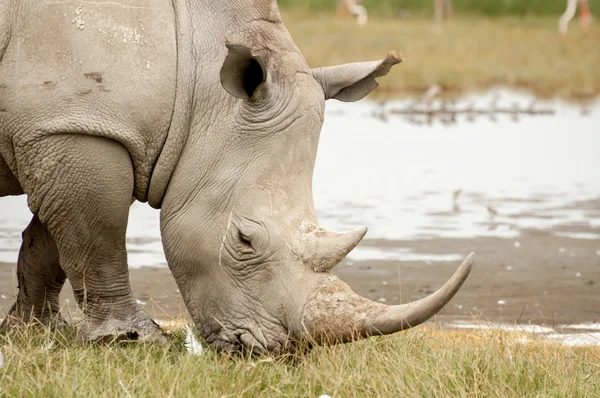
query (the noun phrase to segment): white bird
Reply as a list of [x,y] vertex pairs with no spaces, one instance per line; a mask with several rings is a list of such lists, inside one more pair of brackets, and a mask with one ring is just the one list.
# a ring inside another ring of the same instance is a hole
[[456,212],[460,212],[460,207],[458,203],[458,200],[462,192],[462,189],[457,189],[459,190],[454,191],[453,196],[453,211]]
[[426,102],[432,99],[442,92],[442,90],[441,86],[435,84],[431,86],[430,86],[428,90],[423,96],[422,101]]
[[345,5],[349,12],[357,17],[357,23],[362,26],[366,25],[368,18],[368,14],[366,9],[361,3],[360,5],[358,0],[344,0]]
[[189,325],[186,325],[186,333],[187,333],[185,341],[185,347],[190,355],[199,356],[203,354],[204,349],[202,345],[195,337]]
[[1,350],[0,351],[0,370],[4,365],[5,361],[4,360],[4,356]]
[[562,15],[559,20],[559,32],[564,35],[566,35],[568,31],[568,25],[569,21],[573,18],[576,12],[577,8],[577,4],[578,0],[567,0],[567,7],[565,11]]

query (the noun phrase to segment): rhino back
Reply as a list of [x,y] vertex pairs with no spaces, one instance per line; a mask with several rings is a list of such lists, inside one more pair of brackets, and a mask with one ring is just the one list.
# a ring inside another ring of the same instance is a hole
[[21,0],[13,6],[10,0],[0,0],[0,57],[0,97],[0,149],[0,153],[8,162],[19,154],[7,153],[13,148],[44,135],[60,133],[73,133],[104,136],[121,142],[131,153],[136,173],[136,190],[142,191],[147,184],[152,165],[159,153],[169,128],[175,99],[177,60],[175,17],[171,2],[160,0],[130,0],[82,2],[76,1]]

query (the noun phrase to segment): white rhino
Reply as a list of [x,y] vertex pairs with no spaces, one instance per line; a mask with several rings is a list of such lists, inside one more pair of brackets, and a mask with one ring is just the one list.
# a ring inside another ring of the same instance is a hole
[[131,198],[161,209],[161,231],[166,258],[191,316],[204,340],[226,351],[246,347],[259,351],[284,351],[301,339],[341,342],[372,335],[393,333],[422,323],[441,309],[456,293],[470,272],[474,255],[469,256],[449,282],[431,296],[407,305],[385,306],[360,297],[329,272],[365,236],[366,228],[344,234],[332,233],[319,227],[312,199],[312,177],[326,99],[353,101],[363,98],[377,86],[375,78],[386,75],[401,60],[392,53],[380,61],[310,69],[283,24],[275,0],[124,0],[112,1],[0,0],[0,196],[26,194],[34,217],[25,231],[18,262],[19,293],[10,315],[25,320],[59,318],[58,295],[67,277],[71,282],[76,298],[86,317],[79,334],[85,339],[96,340],[112,335],[151,341],[165,339],[160,329],[136,303],[129,284],[125,236]]

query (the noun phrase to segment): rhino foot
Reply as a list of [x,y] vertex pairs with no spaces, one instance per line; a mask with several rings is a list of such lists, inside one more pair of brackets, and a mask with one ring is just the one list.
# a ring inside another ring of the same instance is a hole
[[18,325],[37,324],[52,328],[57,328],[59,329],[68,326],[67,322],[62,317],[59,311],[52,312],[50,311],[41,312],[36,310],[33,306],[24,305],[19,303],[18,299],[10,308],[7,315],[0,325],[0,329],[4,328],[10,325]]
[[169,341],[158,325],[143,312],[139,312],[134,316],[123,319],[109,319],[98,323],[93,321],[88,320],[84,321],[79,330],[79,337],[82,341],[106,343],[117,341],[135,341],[147,343],[157,343],[164,344]]
[[22,234],[22,241],[17,264],[17,276],[19,289],[16,301],[10,309],[6,318],[1,326],[3,327],[9,324],[41,324],[45,326],[67,326],[60,315],[59,298],[66,276],[59,263],[59,254],[54,240],[47,229],[35,214],[31,221]]

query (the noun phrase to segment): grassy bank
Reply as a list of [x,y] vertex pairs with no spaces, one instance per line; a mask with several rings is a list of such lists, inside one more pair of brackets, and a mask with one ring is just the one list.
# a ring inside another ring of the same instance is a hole
[[0,347],[5,357],[5,365],[0,370],[0,396],[128,396],[229,396],[233,397],[278,396],[316,397],[323,393],[335,397],[362,397],[389,396],[508,397],[539,396],[571,397],[596,396],[600,395],[600,348],[571,348],[541,341],[522,344],[519,335],[499,332],[444,332],[422,327],[390,337],[373,339],[353,344],[315,349],[309,353],[286,358],[232,358],[210,351],[202,357],[189,356],[183,347],[184,331],[176,331],[169,346],[130,344],[114,344],[106,346],[79,345],[75,341],[75,331],[67,330],[60,334],[37,328],[22,328],[0,333]]
[[430,19],[402,20],[372,17],[366,27],[359,27],[351,20],[336,20],[333,14],[283,10],[282,14],[286,25],[311,67],[363,60],[381,59],[389,50],[398,50],[405,54],[405,62],[394,70],[389,76],[381,79],[380,93],[411,94],[422,92],[435,83],[447,89],[447,93],[457,93],[484,89],[497,85],[529,89],[542,96],[560,95],[573,98],[590,97],[600,94],[600,24],[596,23],[589,31],[582,31],[575,22],[567,37],[560,36],[557,30],[557,20],[553,18],[456,18],[446,23],[442,33],[435,33]]
[[[566,5],[566,0],[452,0],[453,10],[459,14],[495,16],[559,15],[565,11]],[[370,12],[382,15],[396,13],[401,10],[406,10],[423,15],[432,13],[434,0],[364,0],[363,3]],[[277,0],[281,8],[301,8],[312,11],[335,10],[338,0]]]

